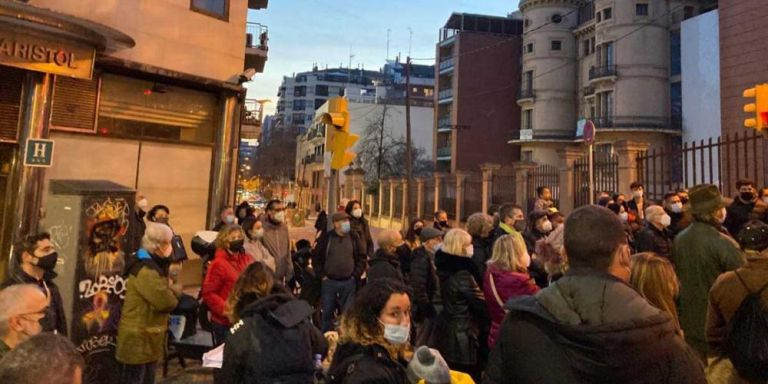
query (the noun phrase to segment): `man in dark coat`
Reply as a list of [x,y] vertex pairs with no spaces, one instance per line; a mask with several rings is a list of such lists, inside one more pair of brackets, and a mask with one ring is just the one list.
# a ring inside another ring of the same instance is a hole
[[15,284],[35,284],[50,299],[50,303],[45,312],[45,317],[40,321],[44,332],[55,332],[67,336],[67,326],[62,298],[58,287],[53,281],[58,276],[54,270],[58,259],[58,255],[48,233],[40,233],[26,236],[15,246],[14,253],[8,277],[0,288]]
[[630,274],[630,254],[623,228],[617,216],[605,208],[596,206],[586,206],[573,211],[565,223],[565,246],[571,268],[562,278],[536,295],[511,300],[507,305],[509,313],[502,326],[497,343],[492,352],[483,383],[706,383],[703,366],[678,334],[676,322],[667,314],[651,305],[627,284]]
[[435,294],[438,290],[438,285],[434,258],[439,246],[442,242],[443,232],[434,228],[424,227],[419,236],[422,245],[413,251],[413,257],[411,265],[411,272],[409,276],[409,284],[413,291],[413,316],[417,326],[425,320],[433,318],[437,315],[437,313],[434,303]]
[[127,232],[125,236],[126,247],[125,248],[125,254],[129,255],[135,253],[141,246],[141,240],[146,229],[146,225],[144,218],[146,215],[148,206],[148,202],[145,196],[141,195],[137,195],[135,201],[134,209],[129,216],[129,224]]
[[758,197],[754,182],[750,180],[745,179],[737,181],[736,186],[739,191],[739,195],[734,198],[732,203],[727,208],[727,215],[723,225],[728,231],[732,237],[736,237],[744,224],[751,220],[762,219],[766,211],[766,204],[761,200]]
[[645,227],[635,236],[635,248],[636,252],[653,252],[660,256],[672,260],[672,236],[668,229],[671,224],[671,217],[665,213],[664,209],[660,206],[655,205],[647,207],[645,212],[646,222]]
[[400,282],[404,282],[403,274],[401,268],[399,256],[396,252],[396,244],[403,242],[399,232],[394,230],[384,230],[378,236],[378,242],[379,248],[369,262],[369,268],[367,274],[367,283],[371,283],[375,281],[388,278],[396,280]]

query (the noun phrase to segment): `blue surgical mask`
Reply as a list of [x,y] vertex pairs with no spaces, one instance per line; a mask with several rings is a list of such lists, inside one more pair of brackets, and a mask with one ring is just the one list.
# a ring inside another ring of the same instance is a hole
[[349,233],[351,229],[351,227],[350,223],[345,221],[341,223],[341,231],[344,233]]
[[410,322],[408,326],[385,324],[379,320],[379,321],[384,327],[384,339],[392,344],[397,345],[401,345],[409,342],[411,329]]

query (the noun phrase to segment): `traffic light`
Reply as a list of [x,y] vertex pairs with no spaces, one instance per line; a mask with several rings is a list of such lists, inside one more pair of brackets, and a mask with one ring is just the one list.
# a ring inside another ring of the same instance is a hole
[[351,164],[357,154],[349,150],[358,140],[360,136],[349,133],[349,122],[348,100],[341,97],[335,97],[328,100],[328,112],[320,116],[320,122],[326,125],[326,142],[325,149],[332,153],[331,168],[335,170],[339,170]]
[[754,98],[754,102],[752,103],[745,104],[743,110],[748,113],[754,113],[754,117],[746,119],[744,122],[744,126],[748,128],[752,128],[758,131],[762,131],[768,128],[768,84],[759,84],[754,87],[744,90],[743,97],[748,98]]

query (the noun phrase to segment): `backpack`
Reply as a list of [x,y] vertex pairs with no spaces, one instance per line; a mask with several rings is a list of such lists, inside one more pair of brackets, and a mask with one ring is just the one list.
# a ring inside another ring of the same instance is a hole
[[764,381],[768,379],[768,309],[761,302],[761,294],[768,287],[768,283],[754,293],[750,290],[738,272],[734,271],[737,277],[748,293],[746,297],[739,306],[728,325],[725,347],[727,356],[729,357],[740,376],[748,379]]
[[255,333],[258,337],[261,352],[260,357],[260,366],[255,382],[262,383],[304,383],[311,382],[315,371],[311,343],[307,336],[306,327],[310,326],[307,320],[288,328],[278,320],[271,311],[262,314],[258,314],[249,319],[256,330]]

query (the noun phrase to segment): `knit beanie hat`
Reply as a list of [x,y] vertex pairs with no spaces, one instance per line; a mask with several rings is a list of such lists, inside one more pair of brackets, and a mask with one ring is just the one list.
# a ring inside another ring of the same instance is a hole
[[437,350],[428,348],[427,346],[421,346],[415,352],[413,357],[408,366],[407,373],[410,383],[415,384],[423,379],[426,384],[451,384],[450,370],[447,364],[441,355]]

